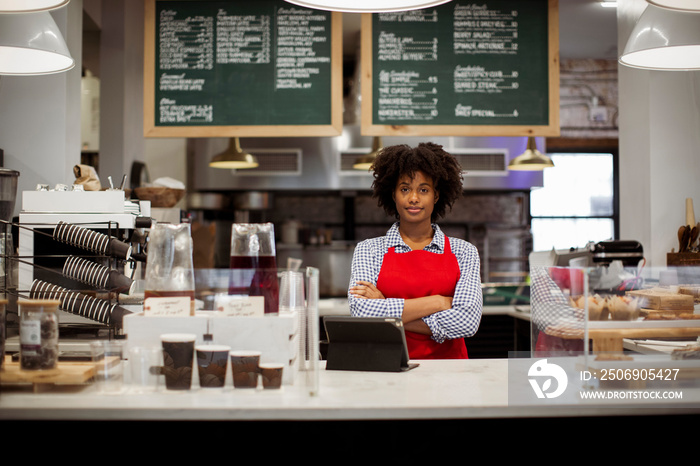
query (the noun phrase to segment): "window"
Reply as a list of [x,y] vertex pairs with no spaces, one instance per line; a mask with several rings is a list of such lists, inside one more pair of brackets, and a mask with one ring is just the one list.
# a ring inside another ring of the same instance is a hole
[[615,239],[617,229],[617,203],[615,173],[615,158],[613,153],[549,153],[555,166],[544,170],[542,188],[533,189],[531,193],[531,225],[533,237],[533,251],[543,251],[584,247],[589,241],[596,242]]

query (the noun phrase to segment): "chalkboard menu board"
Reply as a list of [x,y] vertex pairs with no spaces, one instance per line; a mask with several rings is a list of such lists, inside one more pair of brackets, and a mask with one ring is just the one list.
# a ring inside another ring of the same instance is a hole
[[145,14],[144,135],[149,137],[315,136],[333,136],[342,132],[342,22],[340,14],[299,7],[280,0],[230,1],[147,0]]
[[496,0],[476,1],[454,0],[441,6],[408,12],[364,14],[362,21],[362,133],[367,135],[492,136],[559,136],[558,0]]

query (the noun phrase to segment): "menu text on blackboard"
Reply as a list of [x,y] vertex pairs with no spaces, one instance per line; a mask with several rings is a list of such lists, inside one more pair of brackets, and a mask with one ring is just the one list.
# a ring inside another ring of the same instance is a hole
[[373,14],[363,16],[363,109],[362,128],[364,134],[385,135],[399,134],[432,135],[558,135],[558,17],[556,0],[489,0],[481,3],[456,0],[437,7],[405,12]]
[[340,133],[338,122],[342,119],[334,85],[340,85],[338,66],[338,19],[333,13],[294,6],[281,0],[258,0],[253,2],[150,0],[146,7],[145,131],[147,136],[178,136],[326,135]]

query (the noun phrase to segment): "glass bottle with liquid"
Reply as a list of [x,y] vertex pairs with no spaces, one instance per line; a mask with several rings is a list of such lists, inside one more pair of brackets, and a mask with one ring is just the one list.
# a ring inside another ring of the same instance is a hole
[[229,295],[236,295],[252,297],[260,296],[264,297],[264,314],[278,314],[279,302],[279,287],[277,273],[274,227],[273,223],[235,223],[232,227],[231,250],[230,262],[231,276],[229,288]]

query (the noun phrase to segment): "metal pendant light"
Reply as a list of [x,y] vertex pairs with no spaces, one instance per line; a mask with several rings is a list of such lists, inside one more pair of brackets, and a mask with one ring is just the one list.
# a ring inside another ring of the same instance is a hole
[[228,148],[224,151],[214,156],[208,165],[213,168],[232,169],[246,169],[255,168],[259,165],[257,159],[252,155],[241,150],[239,139],[238,136],[230,139]]
[[353,169],[366,171],[370,169],[375,160],[377,155],[383,147],[381,137],[375,136],[373,140],[373,146],[371,152],[356,159],[353,165]]
[[15,14],[0,14],[0,75],[40,75],[56,73],[67,71],[73,68],[75,63],[57,26],[49,12],[42,11],[33,13]]
[[700,7],[697,1],[691,2],[680,0],[648,0],[649,4],[641,15],[630,36],[619,61],[623,65],[630,67],[651,70],[700,70]]
[[526,152],[514,158],[509,164],[508,169],[518,171],[539,171],[546,168],[555,167],[551,159],[537,150],[535,138],[531,136],[528,139]]

